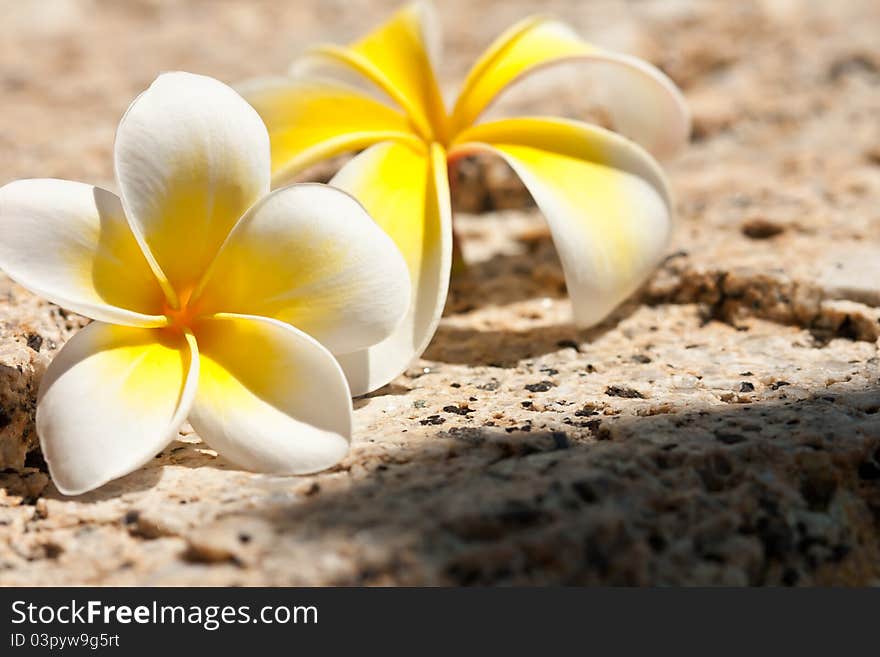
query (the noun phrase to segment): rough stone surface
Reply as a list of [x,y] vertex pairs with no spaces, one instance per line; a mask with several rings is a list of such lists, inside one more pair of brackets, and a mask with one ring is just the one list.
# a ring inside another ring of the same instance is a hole
[[[39,377],[50,357],[83,321],[0,280],[0,584],[876,584],[880,579],[880,275],[880,45],[880,7],[871,0],[825,3],[773,0],[738,2],[543,2],[599,43],[627,49],[660,65],[683,87],[694,113],[695,132],[691,148],[667,167],[681,219],[668,258],[643,290],[598,328],[580,332],[569,323],[564,281],[546,228],[504,166],[468,160],[453,175],[458,207],[457,229],[469,268],[456,277],[443,322],[425,357],[388,387],[355,402],[357,433],[352,451],[340,466],[319,475],[291,479],[237,471],[186,432],[147,467],[86,496],[65,499],[51,486],[35,444],[32,416]],[[160,70],[185,68],[231,80],[278,70],[316,36],[343,41],[384,16],[393,3],[129,2],[56,0],[2,5],[0,80],[5,106],[0,118],[0,178],[55,176],[110,184],[113,131],[126,104]],[[456,0],[439,6],[447,35],[443,79],[450,92],[487,39],[534,8],[529,2],[477,3]],[[507,109],[601,118],[581,85],[524,88],[509,99]]]
[[83,319],[37,298],[11,283],[0,272],[0,469],[19,470],[25,466],[28,454],[37,448],[37,440],[33,425],[33,418],[39,379],[54,354],[72,333],[83,324]]

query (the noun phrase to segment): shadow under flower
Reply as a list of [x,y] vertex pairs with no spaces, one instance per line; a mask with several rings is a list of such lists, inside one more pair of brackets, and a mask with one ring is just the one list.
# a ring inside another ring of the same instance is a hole
[[526,252],[513,254],[498,253],[485,260],[469,263],[460,270],[453,273],[445,313],[463,313],[490,306],[502,306],[532,298],[563,298],[567,296],[564,276],[549,232],[542,232],[520,240]]
[[581,344],[597,340],[638,309],[638,303],[630,302],[620,307],[602,323],[589,329],[579,329],[571,323],[541,326],[525,330],[484,330],[440,324],[433,340],[424,354],[425,359],[447,363],[451,363],[509,368],[514,367],[523,359],[532,358],[565,349],[579,350]]
[[190,434],[172,442],[149,462],[140,468],[125,476],[109,482],[97,489],[75,497],[69,497],[59,493],[51,483],[44,496],[49,499],[74,500],[78,503],[100,503],[129,494],[146,491],[154,488],[159,483],[165,466],[178,466],[196,469],[207,467],[225,470],[238,470],[237,466],[230,463],[214,452],[204,443],[196,440],[194,435]]

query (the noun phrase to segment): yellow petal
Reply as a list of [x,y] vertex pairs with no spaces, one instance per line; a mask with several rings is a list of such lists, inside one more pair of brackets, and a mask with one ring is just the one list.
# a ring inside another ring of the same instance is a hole
[[412,284],[413,300],[407,315],[392,335],[384,341],[368,349],[337,357],[346,373],[354,395],[362,394],[388,383],[425,350],[440,320],[448,289],[452,252],[451,214],[445,152],[437,145],[416,150],[405,145],[388,143],[373,146],[346,165],[330,183],[354,195],[395,242],[407,263]]
[[327,468],[339,461],[346,453],[351,432],[352,406],[344,375],[331,354],[312,338],[285,323],[266,318],[225,314],[199,322],[195,328],[201,356],[201,371],[198,391],[190,416],[191,423],[200,436],[224,457],[245,468],[279,474],[302,474]]
[[314,49],[294,65],[292,71],[300,76],[313,70],[336,66],[356,72],[376,85],[402,106],[426,138],[436,137],[441,140],[445,131],[445,110],[432,65],[431,44],[436,42],[434,20],[427,3],[415,3],[400,10],[387,22],[350,47],[324,46]]
[[136,235],[145,246],[173,304],[177,293],[187,293],[202,275],[232,227],[250,206],[269,191],[270,165],[269,142],[266,128],[255,111],[232,89],[216,80],[202,76],[178,72],[163,74],[133,102],[119,125],[115,147],[116,174],[127,215]]
[[670,234],[673,211],[663,173],[652,157],[640,147],[612,132],[578,122],[559,119],[523,118],[481,124],[463,133],[450,152],[450,159],[481,151],[495,151],[512,166],[529,190],[548,222],[563,268],[577,323],[586,327],[598,323],[640,285],[662,257]]
[[601,99],[608,109],[616,129],[641,144],[656,156],[670,156],[687,142],[690,129],[689,113],[681,93],[667,76],[646,62],[634,57],[611,52],[586,43],[565,24],[541,17],[532,17],[518,23],[496,40],[472,68],[466,79],[452,114],[453,129],[457,132],[472,124],[500,93],[524,76],[546,66],[573,61],[602,66],[604,88]]
[[151,459],[175,437],[192,404],[198,379],[199,362],[195,343],[191,336],[173,333],[166,329],[145,329],[124,327],[94,322],[76,334],[52,362],[42,381],[38,401],[36,425],[42,449],[57,489],[66,494],[80,494],[133,471]]
[[202,313],[228,312],[276,318],[293,325],[316,339],[333,353],[350,351],[376,344],[390,335],[407,310],[410,298],[410,287],[407,267],[393,241],[375,223],[359,203],[343,191],[321,184],[298,184],[279,189],[263,199],[250,210],[234,229],[212,266],[202,292],[196,292],[191,303]]
[[35,179],[15,181],[0,190],[0,267],[12,278],[32,291],[66,308],[98,320],[136,326],[162,326],[166,321],[161,315],[164,295],[127,222],[119,198],[107,191],[90,185],[68,181]]
[[319,161],[347,151],[360,150],[380,141],[413,139],[410,121],[398,111],[354,89],[337,82],[286,78],[253,80],[239,87],[239,91],[257,111],[268,128],[271,146],[273,185],[277,186]]

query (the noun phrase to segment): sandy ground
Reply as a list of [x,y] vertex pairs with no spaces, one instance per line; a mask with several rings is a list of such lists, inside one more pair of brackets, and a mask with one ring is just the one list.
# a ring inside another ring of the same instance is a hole
[[[880,582],[880,363],[877,356],[880,315],[880,8],[874,0],[713,2],[540,2],[598,43],[641,55],[664,69],[682,87],[694,112],[695,129],[690,149],[667,165],[680,219],[669,257],[644,289],[599,328],[579,332],[570,323],[561,270],[541,219],[503,167],[471,162],[460,172],[457,225],[470,268],[456,278],[442,325],[424,358],[390,385],[355,403],[357,431],[352,452],[339,467],[313,477],[285,478],[239,472],[185,433],[150,466],[82,498],[64,499],[49,482],[33,443],[33,393],[48,359],[83,321],[45,303],[0,277],[0,465],[0,583],[7,584],[863,584]],[[276,2],[0,0],[0,180],[52,176],[112,185],[111,152],[115,125],[131,98],[161,70],[185,69],[232,81],[281,70],[314,39],[347,41],[395,7],[389,2]],[[534,10],[537,3],[452,1],[437,6],[445,31],[444,88],[451,93],[481,49],[506,26]],[[590,87],[567,85],[558,90],[532,87],[510,101],[511,109],[578,116],[590,113]]]

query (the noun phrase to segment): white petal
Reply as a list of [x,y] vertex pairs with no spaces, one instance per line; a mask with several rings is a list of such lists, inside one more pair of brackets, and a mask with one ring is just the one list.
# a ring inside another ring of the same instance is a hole
[[257,113],[231,88],[212,78],[177,72],[162,75],[134,101],[120,123],[115,144],[115,166],[124,206],[137,236],[145,244],[157,267],[178,292],[196,283],[235,223],[253,203],[268,192],[270,175],[269,137],[265,127]]
[[429,5],[420,3],[406,6],[399,10],[386,22],[349,47],[320,46],[309,51],[291,67],[293,77],[323,77],[328,75],[341,80],[351,81],[351,72],[376,85],[405,111],[421,134],[428,138],[441,137],[446,115],[442,95],[436,80],[433,66],[438,52],[439,34]]
[[519,81],[550,66],[568,63],[578,63],[588,71],[597,71],[601,79],[598,88],[585,83],[587,98],[600,93],[602,102],[610,114],[616,130],[639,143],[657,157],[669,157],[686,144],[690,131],[690,114],[682,94],[667,76],[649,63],[634,57],[604,50],[585,42],[567,25],[545,17],[535,16],[524,20],[510,28],[490,46],[473,67],[467,77],[453,113],[452,122],[455,130],[466,129],[499,97],[515,87]]
[[250,81],[236,87],[258,112],[268,128],[272,154],[273,186],[277,187],[320,161],[347,152],[358,151],[384,140],[414,139],[407,118],[400,112],[354,88],[335,81],[319,80],[300,80],[289,78],[265,78]]
[[24,287],[66,308],[96,319],[130,325],[155,326],[164,324],[161,314],[164,296],[126,221],[118,197],[107,191],[85,184],[59,180],[20,180],[4,186],[0,191],[0,267]]
[[389,143],[374,146],[350,161],[331,182],[354,195],[395,242],[406,260],[413,286],[413,299],[408,313],[392,335],[382,342],[366,350],[337,355],[355,396],[380,388],[399,374],[426,349],[440,320],[448,291],[452,254],[451,212],[445,153],[439,145],[434,144],[429,151],[416,151],[406,145]]
[[462,134],[463,144],[452,147],[451,158],[490,149],[504,157],[525,184],[548,222],[564,271],[576,322],[583,326],[591,326],[601,321],[620,303],[641,285],[662,257],[671,232],[673,209],[663,173],[656,161],[642,148],[615,133],[575,121],[526,117],[478,125]]
[[56,487],[66,495],[80,494],[133,471],[151,459],[175,437],[192,403],[198,378],[199,362],[194,340],[162,329],[129,328],[95,322],[78,332],[53,361],[42,381],[38,401],[36,424],[43,452]]
[[203,440],[229,460],[247,469],[277,474],[301,474],[318,471],[334,465],[347,453],[351,433],[352,411],[350,395],[343,373],[332,355],[312,338],[283,322],[264,318],[229,314],[202,321],[195,327],[201,358],[201,373],[198,392],[190,416],[190,422]]
[[410,294],[409,276],[406,264],[394,243],[375,223],[360,204],[345,192],[320,184],[299,184],[277,190],[253,207],[236,227],[213,265],[202,294],[195,293],[193,303],[204,313],[227,312],[272,317],[288,323],[309,334],[334,353],[352,351],[378,343],[392,333],[408,309]]

